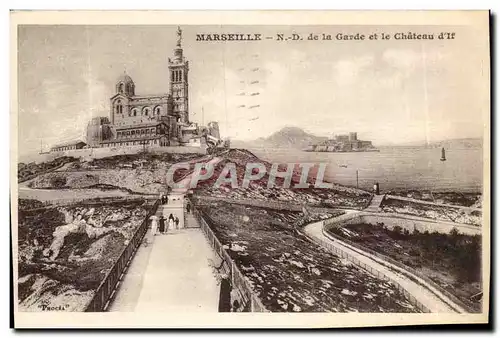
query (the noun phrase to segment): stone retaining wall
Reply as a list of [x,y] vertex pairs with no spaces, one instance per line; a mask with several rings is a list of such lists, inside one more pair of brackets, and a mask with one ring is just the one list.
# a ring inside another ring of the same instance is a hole
[[463,206],[457,205],[440,203],[436,203],[428,201],[415,199],[411,198],[387,194],[384,198],[411,202],[413,203],[417,203],[430,205],[440,207],[446,207],[459,209],[471,212],[473,211],[477,211],[482,212],[482,209]]
[[465,224],[433,220],[414,216],[391,213],[373,213],[359,212],[361,213],[351,214],[347,216],[342,220],[338,222],[335,226],[341,226],[345,224],[362,224],[360,223],[371,224],[384,223],[384,225],[391,229],[397,226],[412,232],[416,229],[421,232],[427,231],[431,233],[435,231],[442,233],[449,234],[452,229],[455,228],[461,233],[469,235],[481,235],[482,232],[481,227]]
[[139,145],[135,146],[128,146],[112,148],[98,148],[78,149],[59,152],[55,152],[40,154],[36,162],[43,162],[50,161],[63,156],[69,156],[79,158],[88,159],[88,160],[120,155],[130,155],[137,154],[144,151],[155,154],[169,153],[182,154],[207,154],[206,148],[202,147],[174,146],[166,146],[162,147],[158,146],[149,146],[145,147]]

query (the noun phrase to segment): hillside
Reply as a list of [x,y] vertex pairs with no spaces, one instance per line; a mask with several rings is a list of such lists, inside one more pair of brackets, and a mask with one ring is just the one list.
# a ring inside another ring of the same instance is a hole
[[408,147],[416,147],[435,148],[456,149],[482,149],[483,143],[483,138],[462,138],[460,139],[452,139],[436,141],[431,142],[421,141],[404,142],[402,143],[390,142],[382,144],[380,146],[393,147],[397,146]]
[[443,147],[446,149],[481,149],[483,145],[483,140],[480,138],[466,138],[462,139],[452,139],[429,143],[426,147],[433,148],[439,148]]
[[327,137],[320,137],[310,134],[299,128],[295,127],[286,127],[264,138],[259,138],[253,141],[240,141],[236,140],[232,141],[232,146],[240,148],[289,148],[300,149],[307,148],[308,145],[321,142],[327,140]]

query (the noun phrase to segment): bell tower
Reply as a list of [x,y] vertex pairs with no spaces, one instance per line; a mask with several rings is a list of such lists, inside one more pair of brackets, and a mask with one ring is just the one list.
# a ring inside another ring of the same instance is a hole
[[172,97],[173,115],[178,118],[179,122],[189,124],[189,108],[188,85],[188,80],[189,62],[184,58],[181,44],[182,40],[182,31],[179,26],[177,29],[177,42],[176,47],[174,50],[174,57],[168,59],[169,64],[170,88],[170,93]]

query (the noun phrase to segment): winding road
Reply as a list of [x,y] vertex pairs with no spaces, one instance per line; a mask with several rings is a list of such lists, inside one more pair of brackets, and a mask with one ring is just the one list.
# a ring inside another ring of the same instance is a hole
[[[323,227],[325,222],[321,221],[306,225],[303,230],[306,235],[326,248],[330,245],[376,270],[394,282],[398,284],[431,312],[434,313],[464,313],[468,311],[455,304],[431,285],[418,277],[403,269],[369,253],[354,247],[325,233]],[[349,211],[345,214],[337,217],[338,222],[348,218],[359,211]]]

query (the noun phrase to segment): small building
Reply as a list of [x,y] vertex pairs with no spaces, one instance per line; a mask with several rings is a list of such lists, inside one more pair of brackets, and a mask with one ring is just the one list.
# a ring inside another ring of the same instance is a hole
[[59,144],[52,147],[51,148],[50,152],[59,152],[71,150],[82,149],[86,146],[86,143],[80,140],[76,140],[78,141],[72,141],[64,143]]
[[87,130],[87,144],[92,147],[98,146],[102,141],[109,140],[113,136],[110,122],[107,117],[95,117],[88,123]]
[[101,142],[101,147],[111,147],[128,146],[139,145],[162,146],[170,146],[170,138],[169,136],[170,132],[169,127],[165,122],[161,121],[159,122],[153,122],[121,126],[116,126],[116,137],[112,139]]

